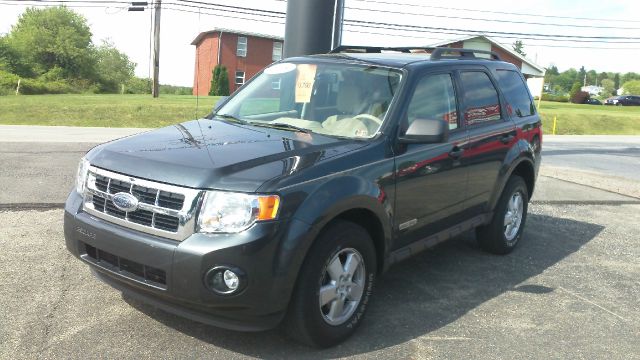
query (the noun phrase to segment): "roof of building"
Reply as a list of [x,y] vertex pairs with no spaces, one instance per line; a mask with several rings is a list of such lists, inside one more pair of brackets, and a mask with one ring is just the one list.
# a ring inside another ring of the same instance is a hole
[[489,42],[495,45],[519,59],[535,69],[543,73],[545,72],[545,68],[539,65],[522,55],[515,51],[511,48],[502,44],[494,39],[488,36],[484,35],[469,35],[464,37],[445,41],[429,45],[433,47],[439,47],[449,45],[457,42],[461,42],[477,38],[484,38]]
[[230,33],[240,35],[256,37],[283,41],[284,39],[283,37],[270,35],[266,34],[256,33],[239,30],[230,29],[224,28],[214,28],[208,31],[202,32],[191,42],[191,45],[196,45],[207,35],[215,33]]

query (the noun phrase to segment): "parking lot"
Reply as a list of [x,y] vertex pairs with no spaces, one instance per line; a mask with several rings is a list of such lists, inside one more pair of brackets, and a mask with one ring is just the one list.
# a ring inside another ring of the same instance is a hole
[[125,297],[93,277],[86,266],[72,257],[64,248],[61,202],[70,187],[76,162],[90,144],[20,142],[12,144],[0,142],[2,173],[0,177],[0,247],[0,358],[279,358],[457,358],[600,358],[621,359],[640,358],[640,262],[640,199],[549,176],[540,176],[538,189],[530,207],[523,243],[509,256],[493,256],[480,251],[471,232],[392,267],[379,281],[367,317],[354,337],[338,347],[320,351],[292,343],[278,329],[259,333],[241,333],[214,328],[177,317]]

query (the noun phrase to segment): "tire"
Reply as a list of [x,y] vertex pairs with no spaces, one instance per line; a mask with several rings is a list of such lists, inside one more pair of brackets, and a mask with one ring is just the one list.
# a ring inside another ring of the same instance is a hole
[[[376,275],[376,254],[372,240],[367,231],[358,225],[347,221],[338,220],[331,223],[320,235],[310,250],[300,272],[285,323],[288,335],[295,340],[314,347],[329,347],[344,341],[352,335],[362,320],[372,293]],[[359,262],[354,268],[352,280],[343,278],[349,273],[345,271],[349,259]],[[334,299],[321,306],[320,295],[323,288],[324,300]],[[342,311],[338,310],[340,302],[344,304]],[[361,289],[359,300],[355,302],[359,292]]]
[[[477,240],[481,248],[488,252],[501,255],[510,253],[514,249],[521,238],[526,220],[528,205],[528,189],[522,177],[513,174],[508,181],[505,187],[497,205],[491,223],[476,229],[476,234]],[[515,217],[512,215],[520,213]],[[519,209],[519,211],[514,211],[514,209]],[[510,224],[505,224],[508,220]]]

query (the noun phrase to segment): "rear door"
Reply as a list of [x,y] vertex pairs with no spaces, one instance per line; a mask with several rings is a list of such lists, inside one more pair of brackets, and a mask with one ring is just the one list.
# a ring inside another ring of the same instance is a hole
[[402,246],[425,237],[459,222],[457,215],[461,212],[466,195],[467,170],[460,163],[467,137],[466,131],[458,125],[459,113],[453,76],[450,72],[424,74],[419,77],[410,96],[410,101],[400,122],[400,136],[404,133],[412,121],[419,118],[441,120],[449,123],[450,133],[448,141],[436,144],[401,144],[397,150],[396,163],[396,188],[395,227],[399,231],[396,246]]
[[468,217],[489,211],[489,203],[500,173],[503,168],[508,151],[516,143],[516,128],[513,122],[504,114],[496,82],[489,70],[483,67],[470,67],[458,72],[458,80],[460,84],[462,95],[462,120],[469,134],[469,139],[463,160],[469,172],[468,180],[466,208]]

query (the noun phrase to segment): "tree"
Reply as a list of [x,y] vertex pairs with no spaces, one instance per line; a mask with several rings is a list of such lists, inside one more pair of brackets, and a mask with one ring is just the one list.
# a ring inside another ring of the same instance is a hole
[[68,78],[95,79],[95,59],[93,55],[92,34],[85,18],[64,6],[40,9],[28,8],[20,17],[7,36],[7,43],[16,53],[20,57],[22,64],[28,66],[28,72],[32,75],[39,76],[55,68],[60,68],[64,76]]
[[575,98],[577,94],[581,92],[581,83],[576,81],[577,82],[574,82],[572,86],[569,95],[570,93],[570,98],[573,99]]
[[212,76],[210,85],[210,89],[208,95],[211,96],[216,96],[218,85],[219,78],[221,67],[217,64],[212,71]]
[[121,86],[133,78],[136,64],[130,61],[127,55],[121,52],[108,40],[103,40],[101,45],[95,50],[97,76],[101,92],[114,93],[120,92]]
[[623,89],[623,93],[626,95],[640,95],[640,80],[633,80],[631,81],[625,82],[622,87]]
[[221,65],[216,65],[213,70],[212,74],[211,87],[208,95],[217,96],[228,96],[230,92],[229,91],[229,86],[228,73],[226,67]]
[[617,91],[620,87],[620,77],[619,73],[616,73],[614,76],[614,87],[616,90]]
[[579,84],[583,84],[585,80],[586,76],[586,71],[584,67],[585,66],[581,66],[580,70],[579,70],[576,78],[575,81],[581,83]]
[[520,40],[516,40],[512,46],[513,50],[519,54],[523,56],[526,56],[526,54],[524,51],[524,43]]
[[604,79],[601,81],[601,85],[603,89],[601,96],[606,97],[604,98],[614,95],[616,90],[614,86],[614,81],[610,79]]

